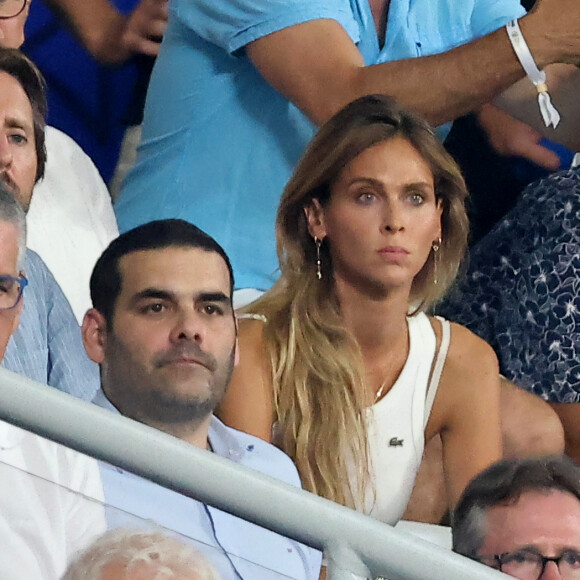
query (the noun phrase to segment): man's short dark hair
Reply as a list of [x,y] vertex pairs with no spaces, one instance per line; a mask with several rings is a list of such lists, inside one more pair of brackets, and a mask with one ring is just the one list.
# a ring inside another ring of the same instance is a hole
[[32,61],[17,49],[4,48],[0,47],[0,71],[12,76],[21,86],[30,101],[33,114],[33,125],[37,162],[37,169],[35,181],[40,180],[44,175],[46,160],[45,133],[44,133],[47,110],[46,89],[46,83],[40,71]]
[[523,494],[530,492],[548,492],[555,490],[572,494],[580,501],[580,467],[564,455],[553,455],[538,458],[524,459],[504,459],[494,464],[473,479],[466,488],[453,514],[452,520],[453,550],[471,558],[476,558],[484,540],[487,510],[494,507],[515,504]]
[[115,305],[117,299],[121,291],[122,279],[119,267],[119,262],[123,256],[137,251],[156,250],[172,247],[201,249],[210,252],[214,252],[221,256],[228,268],[230,279],[230,297],[233,291],[234,283],[233,270],[229,259],[223,248],[210,236],[194,225],[184,220],[176,219],[166,219],[153,221],[137,227],[121,235],[110,243],[97,262],[92,273],[90,281],[90,292],[93,305],[104,317],[109,326],[112,322]]

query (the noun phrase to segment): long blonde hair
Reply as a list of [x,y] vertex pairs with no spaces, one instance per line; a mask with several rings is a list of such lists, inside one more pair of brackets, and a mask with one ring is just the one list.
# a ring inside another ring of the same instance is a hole
[[[424,309],[440,298],[454,278],[466,248],[468,227],[465,205],[467,190],[459,169],[425,122],[401,109],[388,97],[376,95],[363,97],[348,105],[321,127],[301,158],[282,196],[276,220],[277,246],[281,275],[273,287],[245,311],[265,315],[264,339],[265,349],[271,365],[277,423],[275,442],[294,459],[306,489],[350,507],[359,507],[370,480],[365,419],[366,397],[363,362],[358,343],[344,324],[335,290],[332,263],[327,244],[321,246],[321,256],[324,274],[320,281],[316,274],[316,247],[309,232],[304,210],[316,198],[323,206],[329,201],[331,187],[343,168],[363,151],[381,142],[401,136],[413,145],[429,165],[434,177],[436,198],[442,205],[442,237],[436,283],[433,274],[435,257],[433,252],[413,282],[409,303],[417,305],[416,310]],[[349,477],[355,468],[356,478]]]

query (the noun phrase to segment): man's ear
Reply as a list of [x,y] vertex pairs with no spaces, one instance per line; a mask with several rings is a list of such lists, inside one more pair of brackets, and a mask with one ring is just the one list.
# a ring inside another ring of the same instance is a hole
[[82,326],[82,336],[85,349],[90,359],[99,365],[104,361],[105,355],[107,333],[106,332],[106,322],[104,316],[97,310],[93,308],[88,311],[85,315]]
[[309,232],[312,237],[316,237],[321,240],[322,240],[327,236],[324,217],[324,210],[318,199],[313,198],[311,202],[303,208],[306,216]]

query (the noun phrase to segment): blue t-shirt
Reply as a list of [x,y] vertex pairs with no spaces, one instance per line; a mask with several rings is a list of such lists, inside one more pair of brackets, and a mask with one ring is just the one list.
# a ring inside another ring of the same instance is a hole
[[175,217],[189,220],[216,238],[230,256],[236,277],[236,288],[268,289],[276,278],[277,261],[275,252],[274,223],[280,195],[315,128],[305,116],[262,78],[245,54],[244,47],[254,40],[287,27],[311,20],[325,18],[337,21],[357,45],[367,64],[434,54],[450,49],[494,30],[524,12],[517,0],[393,0],[390,7],[385,44],[380,48],[368,0],[174,0],[171,5],[169,24],[153,74],[146,105],[142,140],[136,165],[128,177],[116,208],[120,230],[124,231],[153,219]]

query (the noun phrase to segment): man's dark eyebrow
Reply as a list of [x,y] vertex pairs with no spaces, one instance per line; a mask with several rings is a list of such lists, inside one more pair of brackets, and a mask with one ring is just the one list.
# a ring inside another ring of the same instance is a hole
[[197,300],[204,302],[215,302],[222,303],[231,304],[231,298],[222,292],[206,292],[198,295]]
[[175,295],[169,291],[152,288],[147,288],[137,293],[132,297],[131,302],[134,304],[138,302],[143,299],[147,299],[152,298],[152,299],[173,300],[175,299]]
[[[133,295],[131,303],[135,304],[144,299],[156,299],[174,301],[176,300],[176,295],[172,292],[156,288],[147,288]],[[207,302],[216,302],[231,305],[231,298],[223,292],[202,292],[196,296],[196,301]]]

